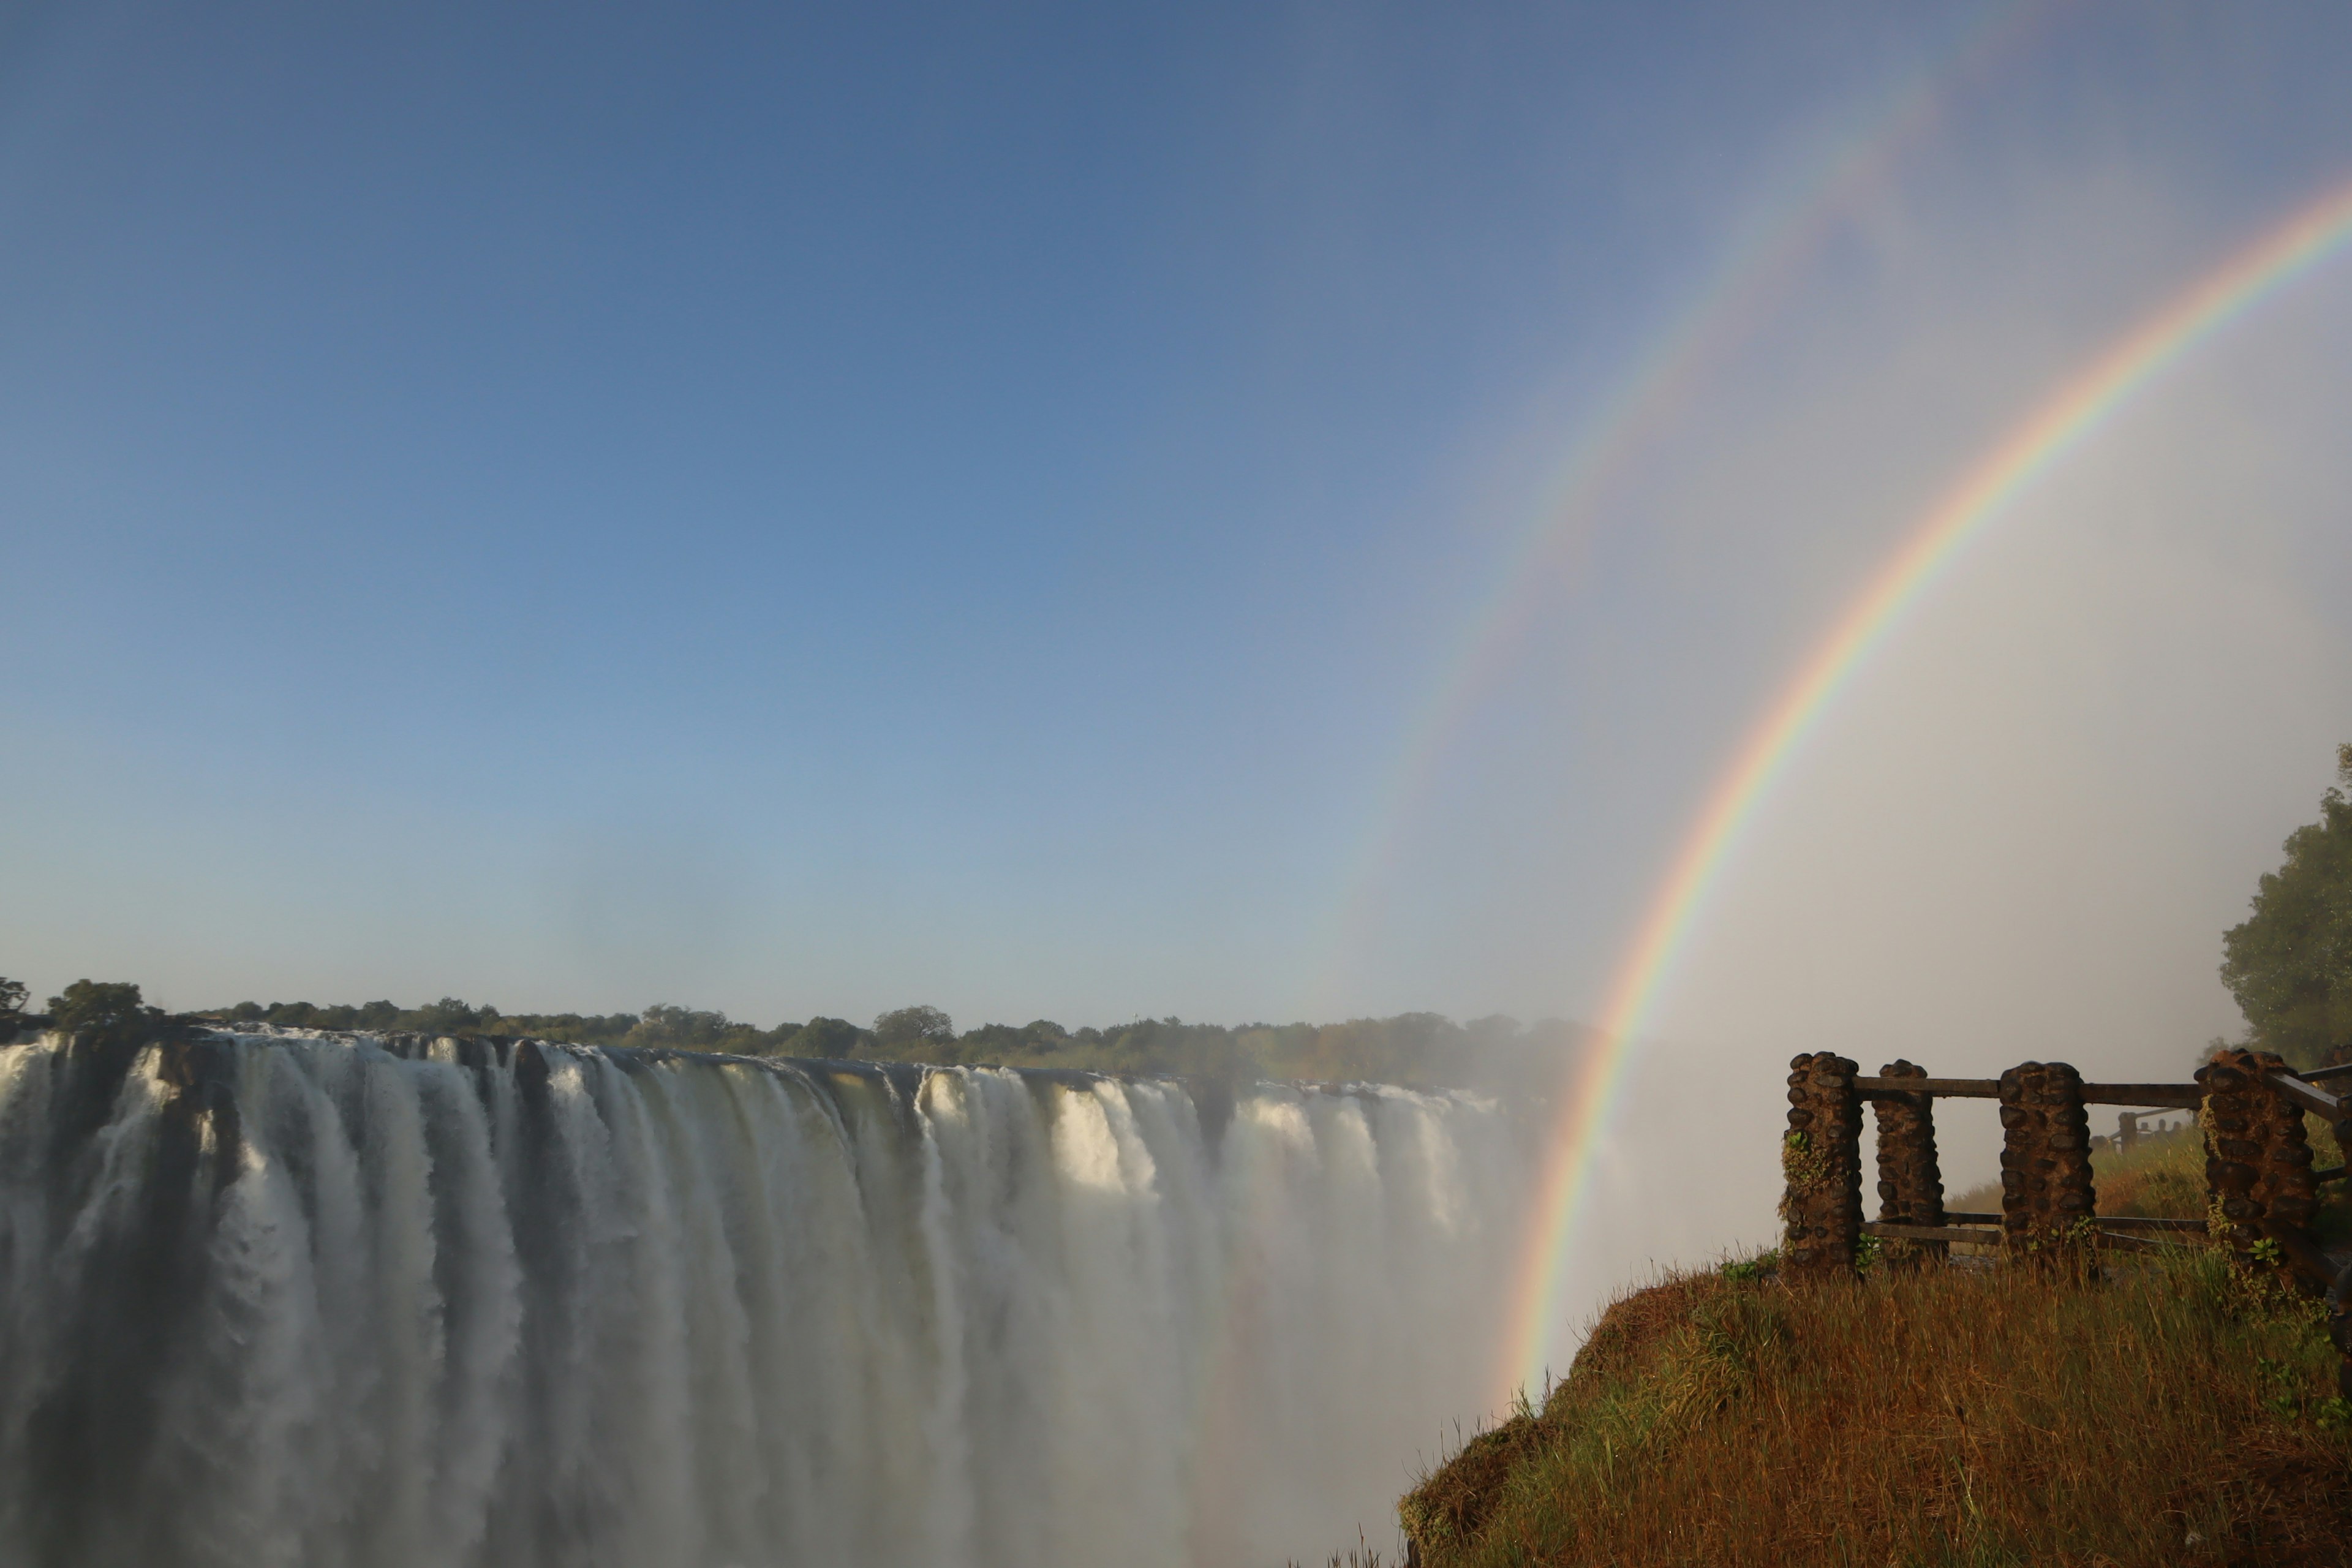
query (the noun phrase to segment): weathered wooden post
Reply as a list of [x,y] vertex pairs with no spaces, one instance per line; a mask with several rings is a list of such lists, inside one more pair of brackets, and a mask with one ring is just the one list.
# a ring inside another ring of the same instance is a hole
[[[1932,1098],[1924,1092],[1881,1092],[1874,1098],[1881,1223],[1941,1227],[1946,1222],[1933,1120]],[[1942,1260],[1949,1254],[1948,1242],[1896,1239],[1886,1244],[1884,1257],[1911,1264]],[[1899,1059],[1880,1068],[1881,1078],[1926,1079],[1926,1068]]]
[[[2292,1227],[2298,1235],[2317,1207],[2303,1110],[2266,1081],[2269,1073],[2285,1070],[2282,1058],[2271,1053],[2233,1048],[2221,1053],[2194,1075],[2205,1096],[2201,1121],[2206,1137],[2210,1223],[2244,1266],[2255,1265],[2267,1223]],[[2310,1289],[2317,1286],[2293,1269],[2281,1270]]]
[[2010,1069],[1999,1079],[2000,1116],[2005,1133],[2001,1158],[2004,1242],[2011,1257],[2035,1257],[2053,1263],[2092,1243],[2088,1233],[2096,1205],[2081,1076],[2071,1065],[2028,1062]]
[[1793,1277],[1819,1277],[1853,1270],[1861,1233],[1860,1099],[1854,1084],[1857,1064],[1833,1053],[1822,1052],[1795,1057],[1790,1076],[1788,1129],[1784,1136],[1783,1270]]

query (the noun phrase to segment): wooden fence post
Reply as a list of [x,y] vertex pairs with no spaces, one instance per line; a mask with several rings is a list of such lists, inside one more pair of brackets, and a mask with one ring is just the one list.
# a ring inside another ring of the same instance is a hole
[[2004,1242],[2012,1257],[2034,1256],[2053,1262],[2090,1247],[2089,1225],[2096,1211],[2082,1078],[2071,1065],[2029,1062],[2007,1070],[1999,1080],[2000,1116],[2005,1132],[2001,1171]]
[[[1932,1098],[1924,1093],[1880,1093],[1873,1100],[1877,1135],[1879,1221],[1921,1226],[1943,1226],[1945,1213],[1933,1121]],[[1913,1264],[1944,1260],[1948,1255],[1948,1242],[1902,1240],[1885,1242],[1884,1257]],[[1927,1079],[1926,1068],[1899,1059],[1880,1068],[1883,1079]]]
[[1783,1270],[1791,1276],[1816,1277],[1853,1270],[1861,1233],[1860,1100],[1854,1084],[1857,1064],[1832,1053],[1822,1052],[1795,1057],[1790,1075],[1788,1128],[1783,1145],[1784,1193],[1780,1212],[1785,1227],[1781,1258]]
[[[2316,1211],[2316,1192],[2302,1109],[2265,1081],[2268,1073],[2285,1069],[2282,1058],[2271,1053],[2232,1048],[2220,1054],[2194,1075],[2206,1098],[2200,1119],[2206,1136],[2210,1218],[2242,1265],[2253,1265],[2266,1222],[2301,1229]],[[2281,1270],[2311,1289],[2317,1284],[2291,1269]]]

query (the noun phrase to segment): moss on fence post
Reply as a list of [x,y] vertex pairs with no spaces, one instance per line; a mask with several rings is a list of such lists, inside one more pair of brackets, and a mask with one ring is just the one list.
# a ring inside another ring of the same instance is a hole
[[[1946,1220],[1933,1119],[1932,1098],[1925,1093],[1882,1093],[1873,1101],[1877,1134],[1879,1220],[1884,1223],[1941,1227]],[[1947,1242],[1910,1239],[1888,1241],[1882,1255],[1889,1263],[1917,1263],[1944,1260],[1950,1250]],[[1926,1079],[1927,1069],[1899,1058],[1879,1069],[1881,1078]]]
[[2205,1097],[2199,1119],[2205,1139],[2210,1225],[2216,1238],[2229,1244],[2240,1267],[2297,1280],[2295,1288],[2316,1292],[2318,1285],[2285,1267],[2275,1244],[2266,1246],[2265,1222],[2303,1228],[2317,1208],[2303,1110],[2266,1081],[2266,1074],[2285,1069],[2282,1058],[2272,1053],[2233,1048],[2221,1053],[2194,1075]]
[[1820,1276],[1853,1270],[1861,1237],[1860,1100],[1854,1086],[1855,1062],[1823,1051],[1794,1058],[1790,1076],[1788,1127],[1783,1142],[1784,1194],[1780,1210],[1785,1226],[1780,1267],[1791,1276]]
[[2030,1258],[2050,1265],[2087,1266],[2093,1237],[2095,1198],[2082,1078],[2070,1064],[2029,1062],[2004,1071],[1999,1081],[2000,1114],[2004,1131],[2001,1170],[2004,1247],[2013,1258]]

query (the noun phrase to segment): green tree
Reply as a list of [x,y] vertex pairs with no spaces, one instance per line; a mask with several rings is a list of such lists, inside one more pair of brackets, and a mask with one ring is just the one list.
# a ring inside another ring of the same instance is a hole
[[939,1047],[952,1044],[956,1037],[952,1021],[947,1014],[933,1005],[913,1005],[882,1013],[875,1021],[872,1031],[878,1046],[888,1051],[913,1046]]
[[0,976],[0,1042],[12,1036],[22,1026],[22,1010],[29,991],[25,984]]
[[2284,840],[2284,859],[2278,870],[2262,877],[2249,919],[2225,933],[2221,974],[2250,1025],[2252,1043],[2305,1068],[2352,1058],[2352,803],[2344,792],[2352,786],[2352,743],[2337,748],[2339,784],[2325,792],[2320,821],[2299,827]]
[[47,1005],[56,1029],[87,1040],[129,1044],[151,1037],[159,1032],[165,1017],[160,1009],[143,1004],[141,986],[127,983],[95,983],[86,978],[69,984],[62,994],[50,997]]
[[724,1012],[696,1010],[658,1003],[644,1010],[640,1019],[625,1038],[627,1045],[686,1050],[750,1052],[763,1042],[762,1032],[751,1026],[733,1023]]
[[778,1046],[778,1053],[797,1058],[829,1059],[848,1059],[857,1055],[866,1033],[845,1019],[821,1016],[814,1017]]

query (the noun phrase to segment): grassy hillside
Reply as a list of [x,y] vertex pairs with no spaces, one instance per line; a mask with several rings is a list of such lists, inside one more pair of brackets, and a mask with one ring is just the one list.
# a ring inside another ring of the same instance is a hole
[[1936,1564],[2343,1563],[2352,1535],[2352,1406],[2335,1394],[2335,1359],[2314,1304],[2231,1275],[2224,1255],[2199,1246],[2130,1262],[2099,1283],[2065,1282],[2023,1269],[1874,1270],[1857,1280],[1792,1288],[1755,1264],[1671,1277],[1617,1302],[1602,1318],[1564,1383],[1465,1448],[1403,1500],[1400,1511],[1426,1568],[1538,1565]]

